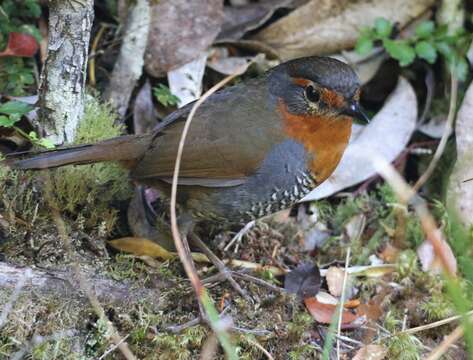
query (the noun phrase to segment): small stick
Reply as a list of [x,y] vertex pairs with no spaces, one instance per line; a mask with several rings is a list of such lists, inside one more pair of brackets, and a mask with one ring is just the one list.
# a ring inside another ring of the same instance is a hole
[[337,359],[339,360],[340,358],[340,345],[341,329],[343,313],[344,310],[343,305],[345,302],[345,293],[347,284],[348,276],[348,268],[350,259],[351,251],[351,247],[349,247],[347,251],[345,263],[344,276],[342,286],[342,290],[340,298],[340,306],[338,322],[337,327]]
[[458,87],[458,81],[454,73],[452,71],[451,78],[451,93],[450,100],[449,111],[443,134],[442,135],[440,142],[428,167],[422,175],[417,181],[413,187],[413,191],[416,192],[423,186],[430,177],[434,171],[445,149],[450,134],[453,128],[453,123],[455,118],[456,112],[457,93]]
[[463,327],[460,325],[441,342],[439,346],[438,346],[430,353],[426,359],[427,360],[436,360],[441,358],[446,352],[451,345],[452,345],[462,337],[464,333]]

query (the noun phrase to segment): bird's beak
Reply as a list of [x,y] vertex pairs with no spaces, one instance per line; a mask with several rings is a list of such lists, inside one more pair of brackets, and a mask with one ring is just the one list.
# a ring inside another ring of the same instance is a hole
[[369,123],[370,121],[369,117],[368,116],[358,102],[349,102],[347,107],[344,109],[343,114],[346,115],[350,116],[361,121],[365,123]]

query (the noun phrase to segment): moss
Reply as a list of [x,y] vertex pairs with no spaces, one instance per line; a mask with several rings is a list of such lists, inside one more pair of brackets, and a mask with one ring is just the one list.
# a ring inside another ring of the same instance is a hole
[[409,278],[411,279],[415,279],[420,270],[416,253],[413,250],[409,249],[401,252],[399,255],[397,262],[397,268],[396,275],[401,279]]
[[301,338],[304,332],[308,330],[314,321],[310,314],[306,312],[299,312],[295,314],[295,315],[292,321],[288,325],[288,338],[297,340]]
[[[57,204],[60,210],[68,213],[77,219],[83,219],[82,225],[87,229],[94,228],[106,236],[110,233],[117,219],[117,210],[111,207],[111,203],[125,200],[131,196],[131,191],[126,172],[116,164],[104,163],[90,165],[70,166],[53,170],[52,181],[53,192]],[[114,124],[116,118],[110,106],[101,103],[93,97],[89,97],[86,104],[84,118],[78,129],[75,143],[90,143],[121,135],[123,127]]]
[[316,355],[317,349],[314,345],[310,344],[305,344],[301,346],[299,346],[293,350],[288,353],[288,356],[290,360],[300,360],[312,358],[317,358],[315,357]]
[[181,334],[168,334],[164,333],[156,336],[153,341],[156,346],[155,352],[156,356],[155,358],[161,360],[168,359],[185,360],[194,358],[200,351],[208,334],[208,330],[200,325],[186,329]]
[[74,360],[83,358],[80,353],[74,352],[74,342],[70,339],[60,339],[58,340],[50,341],[46,341],[35,347],[32,351],[31,356],[32,360]]
[[401,333],[402,334],[395,335],[389,339],[387,344],[388,354],[387,358],[391,359],[408,360],[417,360],[421,358],[420,350],[422,345],[418,338],[412,335]]
[[421,310],[425,315],[428,321],[431,322],[439,320],[444,319],[454,314],[453,305],[450,300],[446,297],[444,293],[440,291],[435,291],[430,298],[421,304],[420,305]]

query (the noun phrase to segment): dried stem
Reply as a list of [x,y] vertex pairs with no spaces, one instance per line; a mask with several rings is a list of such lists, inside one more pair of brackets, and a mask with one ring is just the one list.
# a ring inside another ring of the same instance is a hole
[[448,116],[442,136],[438,146],[430,163],[429,164],[427,169],[417,181],[413,187],[413,191],[416,192],[425,184],[430,177],[434,171],[444,151],[449,137],[452,131],[456,112],[456,108],[458,87],[458,81],[456,77],[452,71],[451,78],[451,90],[449,110]]
[[413,188],[411,188],[398,172],[385,159],[378,157],[373,157],[373,163],[379,173],[391,186],[402,202],[407,204],[410,200],[421,222],[421,225],[426,236],[432,245],[436,254],[441,261],[443,269],[451,276],[456,276],[456,270],[453,259],[450,258],[452,252],[445,247],[449,246],[443,241],[441,231],[437,226],[435,220],[428,210],[424,200],[417,196]]
[[348,277],[348,270],[350,259],[351,251],[351,247],[349,247],[347,251],[345,263],[344,276],[342,286],[342,290],[339,304],[340,304],[339,316],[338,320],[337,329],[337,359],[340,359],[340,345],[341,329],[343,314],[344,309],[343,308],[342,304],[344,304],[345,303],[346,289]]
[[[195,102],[186,120],[181,136],[178,148],[172,182],[172,187],[170,203],[170,207],[171,229],[177,251],[187,275],[190,280],[199,301],[204,307],[210,320],[210,324],[230,360],[237,358],[236,351],[231,345],[227,334],[216,323],[218,320],[218,315],[209,297],[198,276],[192,259],[186,250],[188,248],[187,239],[181,237],[178,226],[176,211],[177,186],[180,166],[186,138],[193,118],[199,106],[215,92],[243,72],[241,71],[225,78],[205,92],[200,99]],[[248,63],[245,68],[250,65]]]
[[463,328],[460,324],[460,326],[456,327],[453,332],[448,335],[428,356],[425,360],[435,360],[439,359],[445,354],[449,347],[457,341],[463,336],[464,332]]

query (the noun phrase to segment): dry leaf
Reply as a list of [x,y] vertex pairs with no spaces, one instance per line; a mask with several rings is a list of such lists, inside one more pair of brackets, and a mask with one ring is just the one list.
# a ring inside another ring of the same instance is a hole
[[182,0],[162,0],[152,7],[152,18],[147,50],[145,56],[145,65],[147,72],[156,77],[162,76],[170,70],[177,68],[199,57],[213,42],[220,30],[223,19],[223,0],[196,0],[192,1]]
[[449,181],[447,199],[449,207],[455,210],[460,220],[467,228],[473,225],[473,180],[467,181],[473,178],[473,123],[472,119],[473,109],[473,82],[468,88],[457,116],[455,131],[456,134],[457,160]]
[[387,353],[387,351],[385,347],[381,345],[377,345],[372,344],[368,345],[365,345],[359,349],[355,355],[352,360],[380,360],[384,359]]
[[265,23],[274,13],[277,9],[290,6],[293,0],[261,0],[263,1],[249,3],[242,6],[224,6],[224,18],[221,31],[217,39],[219,42],[231,40],[238,40],[247,32],[256,29]]
[[332,295],[324,291],[319,291],[315,297],[318,302],[325,304],[337,305],[339,303],[339,299],[336,298]]
[[345,274],[344,270],[338,267],[332,267],[334,266],[327,268],[326,278],[327,284],[330,292],[333,296],[340,297],[342,293],[343,289],[343,282]]
[[141,88],[138,93],[135,100],[133,110],[133,118],[134,134],[142,134],[147,132],[151,130],[156,126],[157,122],[157,116],[156,111],[153,104],[151,87],[148,79],[145,84]]
[[[165,260],[176,258],[178,257],[177,253],[171,252],[168,251],[156,243],[150,240],[145,238],[133,237],[126,237],[118,239],[107,242],[114,248],[118,250],[132,254],[140,257],[147,256],[154,258],[159,258]],[[196,253],[192,252],[191,255],[194,261],[197,262],[210,263],[209,259],[204,254],[200,253]]]
[[394,23],[399,23],[401,28],[424,12],[436,2],[432,0],[380,0],[376,1],[366,0],[353,2],[349,0],[313,0],[294,11],[287,16],[277,21],[256,34],[252,39],[265,43],[276,51],[283,60],[305,56],[335,53],[341,50],[353,47],[358,38],[360,29],[364,26],[372,26],[376,18],[383,17]]
[[284,287],[287,292],[295,294],[300,298],[304,298],[311,297],[315,296],[318,292],[320,288],[321,279],[319,270],[317,266],[312,264],[301,264],[295,269],[289,272],[286,276],[284,282]]
[[417,101],[415,93],[411,85],[404,78],[400,78],[396,88],[386,102],[381,110],[375,115],[371,121],[356,138],[352,137],[350,143],[334,173],[324,182],[305,197],[301,201],[311,201],[327,197],[347,187],[352,186],[369,178],[377,173],[370,156],[375,153],[389,161],[394,160],[405,148],[415,129],[417,116]]
[[[347,269],[348,274],[352,276],[360,276],[375,277],[379,277],[392,272],[396,270],[396,265],[390,264],[384,264],[382,265],[355,266],[349,267]],[[327,274],[327,269],[323,269],[319,271],[323,277]]]
[[[437,256],[432,245],[430,241],[426,240],[417,248],[417,254],[421,263],[423,271],[429,271],[433,273],[438,274],[443,271],[443,267],[441,259]],[[442,254],[446,257],[449,264],[448,269],[452,269],[455,274],[457,270],[457,262],[455,257],[449,245],[445,240],[442,233],[441,235],[442,243]],[[441,232],[441,230],[437,230],[435,231]]]
[[169,86],[171,93],[179,98],[178,107],[182,107],[187,104],[199,98],[202,91],[202,83],[208,54],[204,53],[191,61],[179,67],[169,71],[167,75]]
[[[330,304],[325,304],[320,302],[315,298],[310,297],[303,300],[305,304],[310,313],[317,322],[325,324],[329,324],[333,321],[338,321],[334,316],[336,313],[336,305]],[[342,329],[353,328],[359,327],[365,322],[366,318],[363,316],[360,317],[347,310],[343,310],[341,324]]]
[[145,238],[129,237],[125,237],[123,238],[117,239],[107,242],[114,248],[121,251],[131,253],[138,256],[147,256],[160,258],[165,260],[174,258],[176,256],[151,240]]
[[371,320],[376,321],[384,314],[382,309],[379,304],[375,303],[371,301],[367,304],[362,304],[357,307],[356,313],[360,316],[365,316],[367,319]]
[[345,232],[348,238],[351,242],[357,241],[361,236],[362,235],[366,225],[366,217],[365,215],[361,213],[354,216],[348,220],[344,227]]

